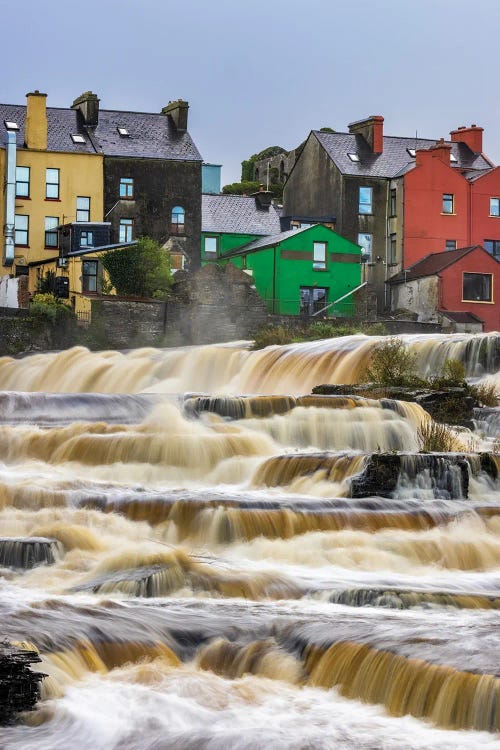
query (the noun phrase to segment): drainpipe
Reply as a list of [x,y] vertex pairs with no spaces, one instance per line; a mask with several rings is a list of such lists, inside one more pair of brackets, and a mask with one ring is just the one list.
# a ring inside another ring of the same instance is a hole
[[272,311],[274,315],[275,313],[275,305],[276,283],[276,244],[273,249],[273,294]]
[[15,205],[16,183],[16,133],[11,131],[7,131],[6,136],[6,178],[5,201],[4,253],[3,256],[3,265],[8,266],[12,266],[14,261],[15,245]]

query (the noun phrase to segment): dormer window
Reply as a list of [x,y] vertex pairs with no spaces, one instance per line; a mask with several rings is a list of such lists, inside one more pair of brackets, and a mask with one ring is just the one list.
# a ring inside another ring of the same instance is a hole
[[416,156],[416,149],[414,148],[407,148],[407,151],[410,156],[410,157],[415,158]]
[[19,131],[19,126],[16,122],[8,120],[4,120],[4,124],[7,130],[14,131]]
[[352,153],[348,153],[348,157],[349,157],[351,161],[355,162],[359,162],[360,160],[359,156],[356,154]]
[[79,144],[84,144],[87,142],[86,141],[83,135],[77,134],[71,134],[71,138],[74,143]]
[[122,127],[117,127],[117,130],[120,136],[123,137],[129,137],[130,135],[129,131],[126,128]]

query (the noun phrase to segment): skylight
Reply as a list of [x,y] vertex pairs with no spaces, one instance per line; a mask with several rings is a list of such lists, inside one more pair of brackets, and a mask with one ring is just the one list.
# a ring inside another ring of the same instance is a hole
[[354,162],[359,162],[360,160],[358,155],[353,153],[348,153],[348,157]]
[[122,127],[118,127],[117,129],[120,136],[125,137],[129,136],[130,135],[128,130],[126,128]]
[[86,141],[83,135],[77,134],[71,134],[71,138],[74,143],[84,144],[87,142]]
[[457,162],[457,159],[454,154],[450,152],[450,161],[453,162]]
[[4,120],[4,123],[7,130],[18,131],[20,130],[19,126],[16,122],[8,120]]
[[412,148],[407,148],[407,151],[409,155],[413,158],[417,157],[416,156],[416,149]]

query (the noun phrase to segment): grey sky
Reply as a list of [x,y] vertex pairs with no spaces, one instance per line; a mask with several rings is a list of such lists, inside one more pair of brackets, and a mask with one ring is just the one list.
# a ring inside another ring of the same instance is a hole
[[79,93],[91,89],[101,97],[101,107],[156,112],[171,99],[184,98],[190,100],[190,130],[205,160],[224,164],[222,184],[240,179],[240,160],[269,145],[296,146],[311,129],[327,125],[345,131],[347,123],[371,114],[384,115],[386,134],[445,138],[453,127],[475,123],[484,127],[484,151],[496,162],[500,162],[500,101],[498,93],[500,6],[499,0],[363,0],[181,0],[85,0],[81,3],[58,0],[0,0],[3,69],[0,101],[23,104],[25,92],[37,88],[47,93],[50,106],[69,106]]

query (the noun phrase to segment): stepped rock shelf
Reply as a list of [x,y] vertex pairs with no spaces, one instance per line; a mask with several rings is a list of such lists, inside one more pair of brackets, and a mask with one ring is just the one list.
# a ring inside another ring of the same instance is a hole
[[[12,359],[0,357],[0,617],[5,645],[0,667],[3,719],[12,723],[0,728],[0,750],[160,750],[262,750],[389,748],[393,750],[496,750],[500,728],[500,640],[497,635],[500,604],[500,469],[498,408],[468,410],[472,432],[433,425],[423,400],[417,403],[396,392],[376,395],[357,385],[382,337],[360,335],[251,350],[247,342],[200,347],[93,352],[82,348]],[[500,386],[499,335],[421,335],[400,337],[415,355],[418,382],[431,382],[447,360],[460,360],[469,379],[485,390]],[[310,393],[318,383],[349,383],[342,392]],[[427,430],[450,440],[426,440]]]

